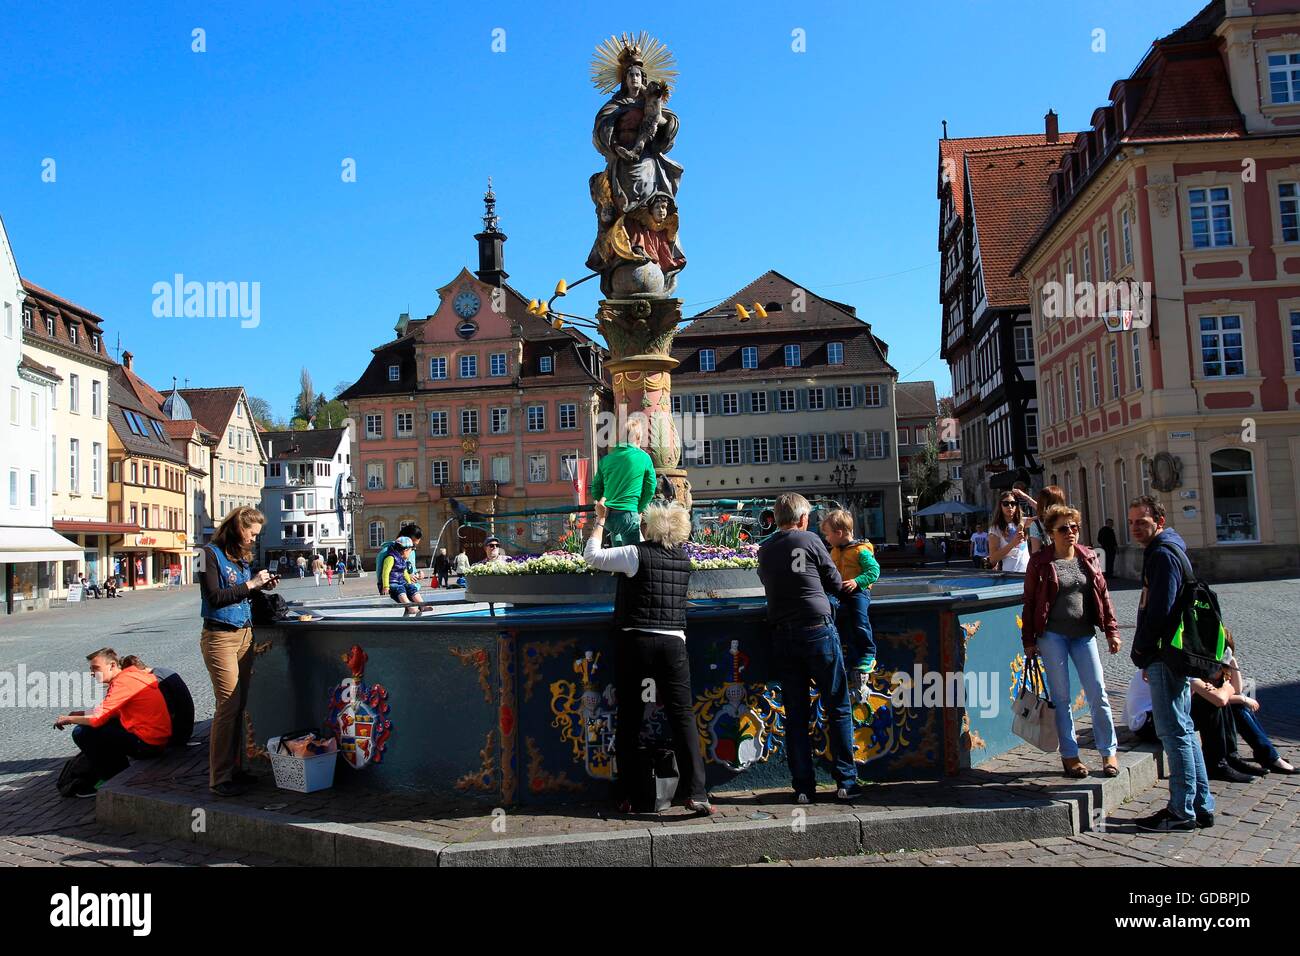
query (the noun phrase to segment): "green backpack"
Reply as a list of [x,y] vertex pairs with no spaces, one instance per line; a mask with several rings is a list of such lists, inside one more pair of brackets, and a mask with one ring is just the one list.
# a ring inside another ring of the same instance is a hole
[[1220,673],[1226,651],[1226,633],[1222,620],[1219,599],[1207,583],[1197,577],[1185,552],[1175,545],[1170,544],[1166,548],[1174,554],[1182,568],[1182,583],[1177,603],[1179,610],[1179,622],[1167,645],[1162,642],[1162,658],[1171,669],[1187,677],[1211,681]]

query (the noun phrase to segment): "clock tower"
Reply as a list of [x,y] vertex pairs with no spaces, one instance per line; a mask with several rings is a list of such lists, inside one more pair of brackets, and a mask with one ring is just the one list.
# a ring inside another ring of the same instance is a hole
[[479,250],[479,267],[476,274],[481,281],[498,288],[508,276],[504,268],[503,246],[507,236],[498,229],[498,218],[495,212],[496,201],[489,176],[487,192],[484,197],[485,207],[484,222],[485,230],[475,236]]

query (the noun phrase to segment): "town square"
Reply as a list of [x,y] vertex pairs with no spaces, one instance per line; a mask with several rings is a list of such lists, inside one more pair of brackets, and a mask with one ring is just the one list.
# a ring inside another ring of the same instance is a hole
[[[1233,930],[1281,924],[1270,869],[1300,864],[1300,654],[1300,189],[1300,0],[1082,0],[1060,10],[1018,0],[929,0],[913,8],[680,5],[644,10],[282,4],[108,9],[82,2],[10,5],[19,44],[65,54],[12,75],[0,194],[0,880],[28,873],[40,925],[172,936],[185,887],[226,896],[281,867],[383,868],[395,894],[417,894],[404,868],[633,867],[695,866],[733,868],[736,880],[820,880],[886,867],[900,887],[966,886],[972,904],[1013,892],[1024,867],[1062,894],[1088,893],[1080,868],[1112,871],[1080,927]],[[977,867],[995,870],[977,889],[958,875]]]

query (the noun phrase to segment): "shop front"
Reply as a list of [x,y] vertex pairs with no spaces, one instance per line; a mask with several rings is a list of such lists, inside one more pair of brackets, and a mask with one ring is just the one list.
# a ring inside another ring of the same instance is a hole
[[129,589],[183,584],[186,579],[184,568],[192,561],[193,553],[188,549],[185,533],[166,531],[150,531],[122,536],[120,542],[113,546],[111,560],[112,573],[118,577],[121,587]]
[[0,600],[6,614],[49,608],[61,574],[60,563],[77,564],[82,556],[81,548],[49,527],[2,526],[0,531]]
[[57,520],[53,522],[54,530],[76,544],[80,550],[80,560],[63,562],[62,570],[55,580],[61,596],[66,595],[69,586],[78,581],[80,574],[84,574],[88,583],[102,584],[113,574],[110,542],[117,536],[138,534],[140,529],[135,524],[89,520]]

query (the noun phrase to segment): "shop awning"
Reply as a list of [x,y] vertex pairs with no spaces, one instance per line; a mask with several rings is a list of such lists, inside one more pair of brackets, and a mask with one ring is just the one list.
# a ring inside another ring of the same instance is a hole
[[64,534],[135,534],[141,530],[138,524],[127,522],[90,521],[64,520],[55,520],[52,525],[55,531]]
[[56,533],[52,528],[44,527],[0,526],[0,563],[21,563],[55,561],[78,561],[84,556],[82,547]]

